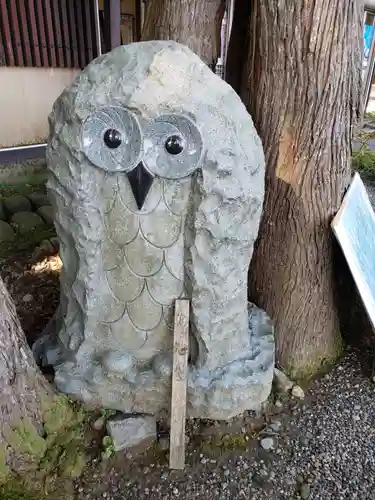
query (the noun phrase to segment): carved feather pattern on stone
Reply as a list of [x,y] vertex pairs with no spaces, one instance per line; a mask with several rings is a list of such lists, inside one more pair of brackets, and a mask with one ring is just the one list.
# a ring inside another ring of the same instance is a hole
[[[149,360],[162,349],[169,348],[172,342],[173,314],[174,301],[184,294],[184,266],[183,233],[185,214],[189,197],[191,178],[177,181],[155,178],[142,209],[138,210],[128,179],[125,174],[116,174],[107,179],[103,186],[104,213],[106,236],[101,246],[104,278],[113,298],[114,311],[106,300],[103,310],[104,316],[100,313],[99,320],[105,323],[110,322],[112,338],[109,342],[120,349],[129,351],[138,361]],[[123,314],[119,315],[121,303]]]

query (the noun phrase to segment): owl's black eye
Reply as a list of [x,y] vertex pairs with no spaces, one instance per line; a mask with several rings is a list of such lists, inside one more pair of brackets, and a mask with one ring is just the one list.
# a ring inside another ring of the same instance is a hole
[[121,133],[118,130],[114,129],[107,129],[104,135],[104,141],[107,147],[111,149],[115,149],[119,147],[121,145],[122,141]]
[[173,135],[169,137],[168,138],[165,143],[165,148],[168,153],[172,155],[177,155],[181,153],[184,149],[184,142],[182,138],[177,135]]

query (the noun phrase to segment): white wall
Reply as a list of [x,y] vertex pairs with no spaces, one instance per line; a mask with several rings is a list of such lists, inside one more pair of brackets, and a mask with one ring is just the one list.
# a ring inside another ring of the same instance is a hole
[[64,88],[72,82],[78,70],[70,69],[0,67],[0,148],[44,142],[48,134],[48,115],[56,98],[60,95]]

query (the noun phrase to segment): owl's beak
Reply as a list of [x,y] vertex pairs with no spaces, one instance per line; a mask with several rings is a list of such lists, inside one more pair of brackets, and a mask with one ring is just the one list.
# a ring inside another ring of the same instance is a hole
[[141,210],[143,206],[153,181],[153,177],[144,166],[142,160],[134,169],[127,174],[128,179],[136,202],[139,210]]

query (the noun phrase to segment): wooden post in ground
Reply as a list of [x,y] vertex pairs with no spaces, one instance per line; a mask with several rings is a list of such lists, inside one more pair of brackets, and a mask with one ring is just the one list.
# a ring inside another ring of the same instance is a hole
[[189,344],[189,300],[185,299],[178,299],[175,304],[174,338],[173,349],[172,395],[171,402],[171,418],[170,441],[170,454],[169,465],[171,469],[183,469],[185,464],[185,435],[186,413],[187,372]]

